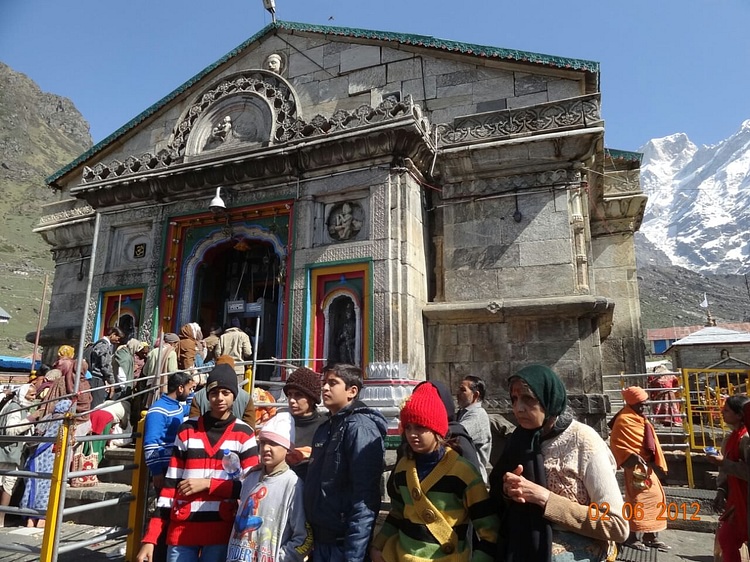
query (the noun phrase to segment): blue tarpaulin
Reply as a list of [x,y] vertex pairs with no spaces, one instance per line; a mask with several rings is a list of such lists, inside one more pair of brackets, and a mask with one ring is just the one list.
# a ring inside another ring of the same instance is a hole
[[[0,356],[0,370],[5,371],[22,371],[29,372],[31,369],[32,362],[31,358],[16,357],[8,356]],[[35,368],[39,368],[41,362],[37,360]]]

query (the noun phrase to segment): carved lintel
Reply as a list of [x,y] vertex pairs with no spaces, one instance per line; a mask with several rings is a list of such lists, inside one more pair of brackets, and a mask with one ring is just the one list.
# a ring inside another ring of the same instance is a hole
[[[296,117],[296,113],[287,107],[288,112],[276,116],[277,121],[282,121],[276,130],[272,144],[292,143],[319,137],[331,138],[336,134],[359,129],[365,129],[382,124],[409,122],[415,126],[425,138],[429,139],[430,125],[419,108],[408,95],[404,101],[394,101],[391,97],[385,100],[376,107],[362,106],[352,111],[337,110],[329,119],[317,114],[309,123]],[[187,116],[176,127],[169,149],[163,149],[154,154],[147,152],[139,156],[128,156],[125,163],[115,160],[108,164],[100,162],[92,166],[84,166],[82,184],[101,185],[131,176],[135,179],[163,169],[178,169],[186,164],[183,158],[188,137],[199,117],[206,108],[199,102],[200,111],[189,111]],[[269,147],[262,147],[259,151],[256,143],[250,143],[251,153],[254,158],[262,157]],[[287,98],[291,93],[287,92],[284,98],[285,102],[273,106],[278,113],[289,104],[295,105]],[[235,160],[246,155],[233,153],[222,158]],[[215,155],[213,151],[208,151],[209,155],[216,159],[222,159],[221,154]],[[247,84],[265,84],[265,82],[251,81]],[[195,161],[197,167],[206,160]],[[216,97],[211,97],[212,104]]]
[[578,184],[581,178],[579,170],[561,168],[552,170],[514,175],[498,176],[490,178],[474,179],[443,186],[443,199],[447,199],[459,197],[478,197],[500,193],[509,193],[529,189],[561,185]]
[[206,161],[183,163],[163,172],[127,178],[111,178],[105,181],[77,186],[70,190],[73,195],[84,198],[95,208],[138,202],[166,202],[189,198],[208,197],[217,186],[243,184],[246,190],[293,181],[303,173],[308,177],[335,169],[351,169],[365,162],[381,161],[388,164],[396,154],[410,157],[416,165],[425,169],[432,160],[433,150],[421,127],[411,115],[364,127],[358,135],[332,134],[310,140],[298,150],[269,147],[229,158]]
[[518,136],[589,127],[602,125],[599,93],[583,96],[520,108],[502,110],[457,118],[450,124],[441,124],[437,126],[440,145],[452,145],[510,138]]
[[82,206],[76,207],[60,211],[47,215],[41,217],[37,226],[34,230],[36,233],[38,228],[50,226],[55,224],[68,222],[72,219],[81,218],[94,215],[94,209],[88,205],[84,205]]

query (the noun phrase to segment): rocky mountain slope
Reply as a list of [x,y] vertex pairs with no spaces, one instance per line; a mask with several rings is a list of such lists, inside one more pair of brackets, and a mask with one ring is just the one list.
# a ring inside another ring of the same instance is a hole
[[54,199],[58,195],[46,188],[44,179],[92,145],[88,124],[70,100],[53,94],[42,92],[33,81],[0,62],[0,194],[0,306],[12,316],[9,322],[0,326],[0,355],[22,355],[30,353],[33,347],[24,340],[25,334],[36,329],[45,273],[49,273],[51,291],[53,264],[48,247],[39,236],[31,233],[41,214],[41,205]]
[[636,233],[636,243],[638,274],[641,308],[641,318],[643,329],[662,328],[674,326],[703,325],[706,320],[706,310],[700,306],[705,293],[708,299],[712,316],[720,323],[750,322],[750,290],[746,284],[745,277],[741,275],[704,273],[678,266],[671,266],[667,257],[641,233]]

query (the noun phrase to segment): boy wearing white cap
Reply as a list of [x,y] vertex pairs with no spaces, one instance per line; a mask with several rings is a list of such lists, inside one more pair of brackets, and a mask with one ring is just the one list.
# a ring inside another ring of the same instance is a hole
[[312,549],[312,531],[305,518],[302,490],[303,483],[289,467],[285,460],[287,453],[294,448],[295,428],[290,413],[282,412],[270,419],[259,432],[260,465],[254,468],[243,481],[239,508],[228,547],[227,562],[254,562],[259,559],[268,562],[302,562]]

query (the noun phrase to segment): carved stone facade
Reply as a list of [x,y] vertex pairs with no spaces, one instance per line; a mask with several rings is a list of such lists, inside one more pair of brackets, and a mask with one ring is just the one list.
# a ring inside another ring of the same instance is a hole
[[[79,329],[86,304],[92,311],[86,334],[93,339],[115,317],[106,304],[126,292],[141,300],[140,337],[151,338],[157,329],[177,331],[183,322],[222,323],[236,317],[257,334],[261,357],[303,358],[316,369],[332,357],[347,357],[366,369],[377,403],[401,396],[413,379],[436,378],[455,386],[466,373],[482,375],[490,384],[489,405],[507,410],[505,379],[522,365],[544,362],[561,373],[580,413],[597,424],[605,406],[601,375],[643,369],[632,235],[639,226],[645,199],[638,186],[636,156],[604,150],[597,63],[452,43],[428,38],[276,22],[134,119],[114,135],[53,176],[51,184],[72,197],[50,210],[36,229],[53,247],[57,268],[49,323],[42,335],[46,346],[70,342]],[[96,211],[100,218],[91,302],[83,304]],[[220,195],[226,210],[210,212],[208,202]],[[259,377],[285,376],[270,370]]]

